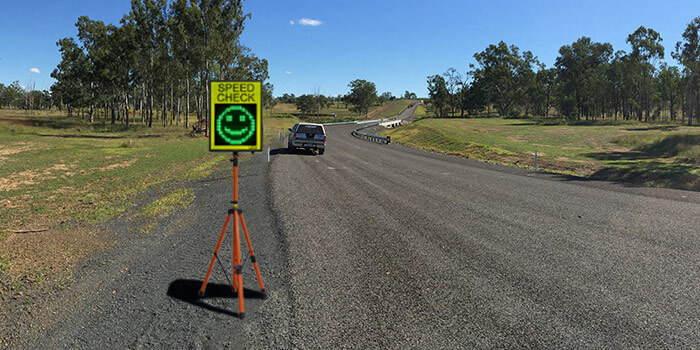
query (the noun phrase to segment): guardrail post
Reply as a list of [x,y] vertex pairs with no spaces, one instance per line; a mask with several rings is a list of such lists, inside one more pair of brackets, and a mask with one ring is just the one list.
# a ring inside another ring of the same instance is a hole
[[537,163],[537,150],[535,150],[534,153],[534,169],[536,173],[538,168]]

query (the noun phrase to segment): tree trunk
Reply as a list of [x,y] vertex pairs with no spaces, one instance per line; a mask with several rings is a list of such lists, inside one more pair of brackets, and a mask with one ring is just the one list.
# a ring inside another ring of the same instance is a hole
[[94,122],[93,107],[93,102],[95,98],[93,83],[90,84],[91,90],[91,100],[89,106],[89,120],[91,124]]
[[166,127],[168,118],[167,117],[167,97],[166,92],[163,92],[162,99],[162,111],[161,115],[163,123],[163,127]]
[[671,93],[669,96],[670,110],[670,117],[671,121],[675,121],[675,113],[674,104],[674,100],[672,92]]
[[[204,81],[205,85],[205,94],[203,97],[202,104],[204,104],[204,101],[208,101],[209,91],[210,82],[209,84],[208,74],[207,79]],[[209,113],[206,113],[206,124],[208,127],[209,123]],[[207,60],[206,65],[206,71],[209,72],[209,63]],[[207,128],[205,128],[205,136],[208,136],[209,131],[207,126]],[[208,105],[206,109],[207,112],[208,112]]]
[[688,126],[692,125],[693,108],[692,83],[689,89],[689,100],[688,98],[689,105],[688,122]]
[[153,99],[153,90],[151,86],[150,90],[149,95],[150,102],[149,103],[149,114],[148,127],[150,128],[152,127],[153,113],[153,104],[154,106]]
[[187,80],[186,95],[186,105],[185,114],[185,128],[189,130],[189,122],[190,104],[189,106],[190,100],[190,80],[188,76]]
[[172,125],[176,117],[175,108],[174,97],[173,84],[171,81],[170,88],[170,108],[171,120],[170,125]]
[[124,114],[126,123],[126,127],[128,130],[129,122],[129,106],[128,93],[126,93],[124,94],[125,100],[125,109]]

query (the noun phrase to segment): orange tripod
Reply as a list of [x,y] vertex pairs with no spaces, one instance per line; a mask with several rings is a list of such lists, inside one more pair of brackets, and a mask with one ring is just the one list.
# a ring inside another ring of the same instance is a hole
[[250,255],[257,277],[262,294],[265,295],[265,291],[260,272],[256,260],[241,209],[238,208],[238,153],[234,151],[232,160],[233,164],[233,206],[229,210],[217,244],[204,280],[198,294],[200,297],[204,296],[205,290],[220,247],[226,232],[227,227],[232,215],[233,217],[233,280],[232,285],[234,292],[238,292],[239,308],[239,317],[244,318],[244,307],[243,286],[239,228],[238,224],[239,218],[244,233]]

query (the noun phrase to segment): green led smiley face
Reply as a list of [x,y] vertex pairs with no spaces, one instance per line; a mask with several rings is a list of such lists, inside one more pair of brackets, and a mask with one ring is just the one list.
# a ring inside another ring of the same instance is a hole
[[255,133],[255,118],[245,107],[238,105],[234,105],[225,109],[222,113],[217,116],[216,123],[216,130],[220,137],[225,140],[228,144],[237,145],[245,144]]

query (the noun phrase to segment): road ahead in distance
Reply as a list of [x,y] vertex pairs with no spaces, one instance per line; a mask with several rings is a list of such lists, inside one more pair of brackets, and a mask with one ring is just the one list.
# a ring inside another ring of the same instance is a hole
[[271,170],[273,204],[280,215],[288,246],[292,307],[288,328],[293,347],[414,348],[512,348],[517,347],[584,348],[692,348],[700,345],[700,195],[695,192],[629,187],[606,183],[577,181],[406,148],[399,145],[380,145],[351,137],[352,125],[327,127],[328,145],[325,156],[300,153],[275,155]]

